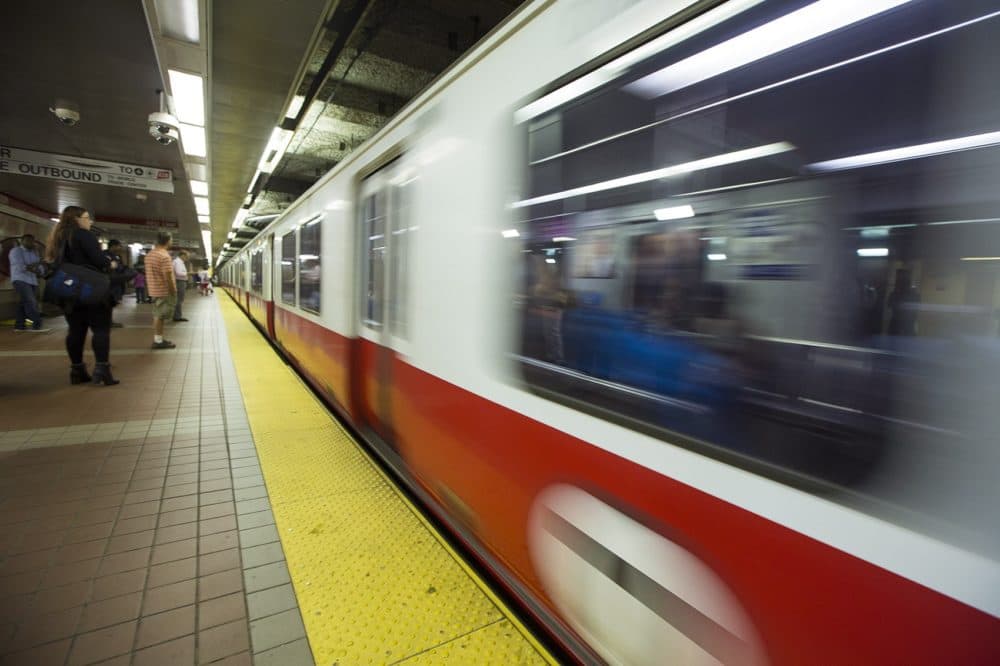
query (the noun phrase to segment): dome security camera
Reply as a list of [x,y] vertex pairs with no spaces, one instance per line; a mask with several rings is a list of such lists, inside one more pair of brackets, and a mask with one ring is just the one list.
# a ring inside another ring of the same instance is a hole
[[80,114],[78,108],[74,103],[63,100],[57,100],[55,104],[49,109],[55,116],[61,124],[68,126],[74,126],[80,121]]
[[148,118],[149,132],[150,136],[161,145],[169,145],[179,140],[179,135],[178,122],[172,115],[162,112],[155,112],[150,114]]

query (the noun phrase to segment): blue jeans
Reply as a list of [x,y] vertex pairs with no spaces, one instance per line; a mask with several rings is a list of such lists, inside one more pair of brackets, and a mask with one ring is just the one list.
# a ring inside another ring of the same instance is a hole
[[37,286],[21,281],[14,281],[13,285],[18,297],[18,301],[16,313],[15,328],[24,329],[26,324],[26,319],[30,319],[33,323],[33,328],[38,329],[42,328],[42,318],[38,308],[36,294]]

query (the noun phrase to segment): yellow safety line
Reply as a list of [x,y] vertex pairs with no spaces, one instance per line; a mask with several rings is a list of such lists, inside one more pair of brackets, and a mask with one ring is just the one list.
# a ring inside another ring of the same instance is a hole
[[[558,663],[374,461],[335,420],[298,375],[281,361],[250,322],[229,299],[219,299],[240,383],[276,523],[314,656],[318,664],[391,663],[402,660],[408,663]],[[430,535],[438,552],[420,537]],[[439,587],[419,580],[441,581]],[[404,570],[416,561],[416,570]],[[507,622],[516,632],[503,629]]]

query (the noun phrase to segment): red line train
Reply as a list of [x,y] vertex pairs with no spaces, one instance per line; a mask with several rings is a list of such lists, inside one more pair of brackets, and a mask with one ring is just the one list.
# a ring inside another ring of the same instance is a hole
[[418,492],[432,510],[563,645],[581,660],[615,663],[996,663],[1000,658],[999,482],[1000,118],[1000,3],[994,1],[862,0],[692,2],[529,2],[225,263],[220,275],[229,292],[312,384]]

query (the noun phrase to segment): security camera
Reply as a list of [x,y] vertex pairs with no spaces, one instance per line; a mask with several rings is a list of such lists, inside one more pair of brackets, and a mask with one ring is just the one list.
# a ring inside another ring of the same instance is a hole
[[49,109],[55,116],[59,122],[67,126],[74,126],[80,121],[80,114],[77,107],[74,103],[63,100],[57,100],[53,107]]
[[148,116],[149,133],[152,138],[162,145],[169,145],[175,142],[179,139],[178,122],[172,115],[162,112],[154,112]]

